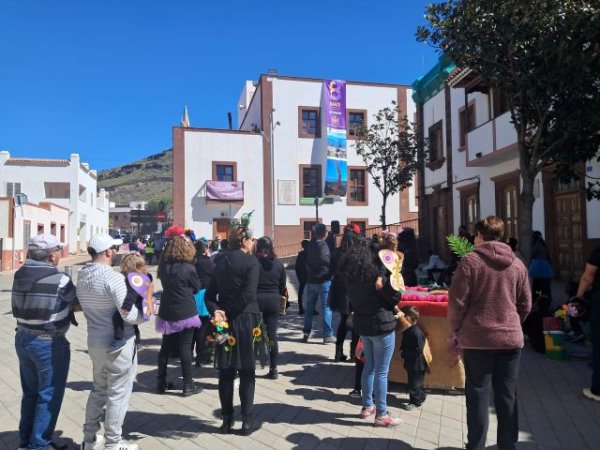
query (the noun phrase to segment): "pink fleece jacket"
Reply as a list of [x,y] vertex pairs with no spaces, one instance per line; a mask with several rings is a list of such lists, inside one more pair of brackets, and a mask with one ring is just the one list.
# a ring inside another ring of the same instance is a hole
[[451,327],[457,337],[462,348],[471,349],[514,349],[523,347],[524,339],[521,325],[531,309],[532,298],[527,269],[520,259],[516,257],[509,246],[501,242],[489,241],[481,244],[472,252],[465,256],[458,265],[454,273],[449,293],[448,318]]

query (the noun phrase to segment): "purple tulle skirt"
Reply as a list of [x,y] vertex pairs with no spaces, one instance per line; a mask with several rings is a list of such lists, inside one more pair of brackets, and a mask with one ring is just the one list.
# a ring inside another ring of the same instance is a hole
[[201,322],[199,317],[200,316],[196,315],[187,319],[176,321],[167,321],[162,319],[158,316],[156,316],[155,321],[155,328],[157,332],[166,335],[173,334],[181,331],[188,328],[197,328],[201,327]]

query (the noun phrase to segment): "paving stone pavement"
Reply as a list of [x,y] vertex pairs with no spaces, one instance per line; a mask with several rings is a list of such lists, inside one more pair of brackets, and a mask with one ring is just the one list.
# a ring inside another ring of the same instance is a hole
[[[403,424],[397,429],[381,429],[359,419],[360,400],[347,397],[353,385],[354,367],[350,363],[333,363],[334,345],[324,345],[317,336],[307,344],[301,343],[301,317],[297,313],[297,304],[293,302],[288,315],[282,318],[280,333],[280,376],[277,381],[261,378],[268,370],[258,369],[255,403],[259,421],[263,423],[262,429],[248,437],[237,435],[218,435],[217,430],[220,424],[216,372],[212,367],[194,368],[194,376],[204,389],[200,394],[185,398],[174,392],[170,395],[155,395],[156,361],[161,339],[150,322],[141,326],[143,349],[139,354],[138,376],[124,425],[124,437],[138,444],[142,450],[161,449],[337,449],[449,449],[462,448],[466,438],[465,401],[460,392],[431,392],[421,410],[407,412],[399,409],[399,405],[406,397],[403,385],[392,384],[388,401],[392,413],[402,418]],[[520,431],[518,449],[560,449],[579,450],[600,448],[600,404],[581,397],[581,389],[587,386],[592,372],[587,362],[577,361],[553,362],[526,349],[523,355],[519,389]],[[21,391],[19,382],[18,361],[14,349],[14,320],[10,311],[10,288],[12,284],[12,272],[1,272],[0,277],[0,449],[16,449]],[[86,321],[80,313],[80,326],[69,331],[72,355],[67,390],[56,430],[57,441],[76,449],[81,439],[85,405],[91,384],[91,364],[86,352]],[[494,449],[496,427],[494,411],[492,407],[488,445]],[[169,367],[169,378],[181,387],[180,370],[175,364]],[[63,264],[74,265],[75,277],[83,257],[64,259]],[[293,271],[289,271],[291,298],[295,298],[296,279]],[[589,347],[579,346],[577,352],[589,354]]]

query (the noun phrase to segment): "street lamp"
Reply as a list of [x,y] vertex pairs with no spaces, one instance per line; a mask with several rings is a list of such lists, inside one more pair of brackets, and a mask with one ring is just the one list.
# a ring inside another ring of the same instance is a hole
[[271,196],[272,202],[271,206],[272,210],[271,223],[271,239],[275,239],[275,204],[276,206],[275,197],[275,181],[274,158],[274,131],[277,126],[282,124],[278,121],[274,122],[273,117],[273,112],[276,110],[273,108],[270,113],[270,134],[268,137],[263,130],[259,133],[266,139],[270,146],[270,153],[271,171],[270,175],[271,179]]

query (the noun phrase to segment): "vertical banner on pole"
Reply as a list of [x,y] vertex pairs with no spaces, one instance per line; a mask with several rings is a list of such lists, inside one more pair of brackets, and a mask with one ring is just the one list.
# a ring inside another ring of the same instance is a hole
[[342,80],[324,80],[325,110],[327,137],[327,155],[325,177],[325,195],[331,195],[343,197],[346,196],[348,171],[347,173],[346,118],[346,82]]

